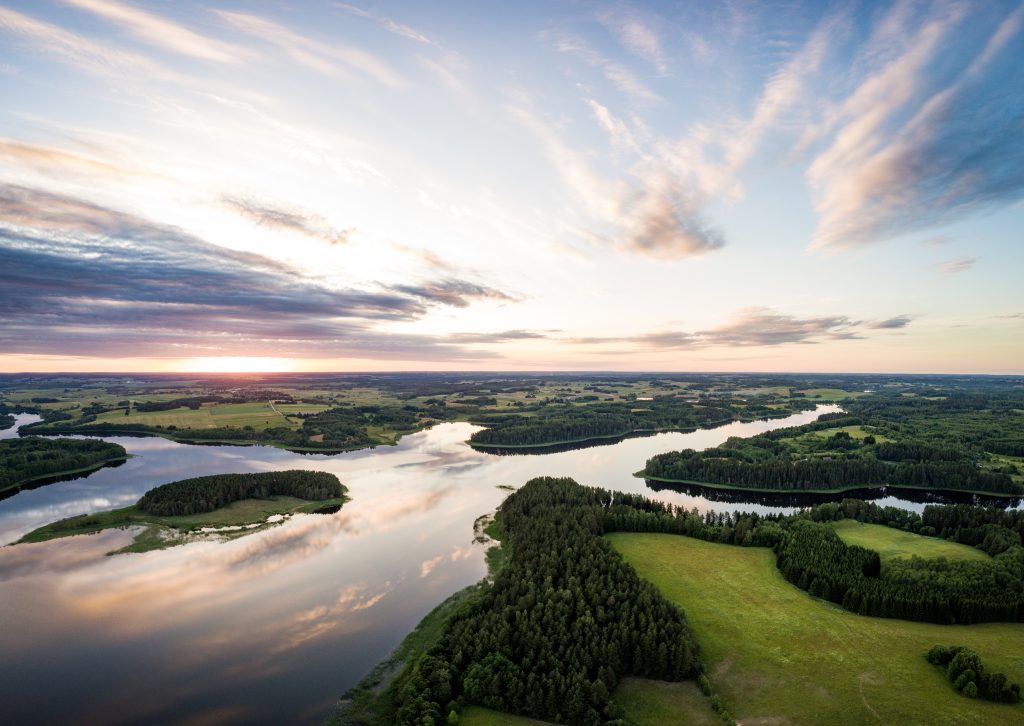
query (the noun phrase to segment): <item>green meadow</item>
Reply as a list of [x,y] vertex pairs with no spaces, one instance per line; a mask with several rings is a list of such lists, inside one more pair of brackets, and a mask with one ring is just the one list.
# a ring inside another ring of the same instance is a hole
[[863,523],[850,519],[844,519],[831,524],[837,533],[847,544],[860,546],[879,552],[884,566],[887,560],[916,556],[926,559],[933,559],[941,557],[951,560],[986,560],[990,557],[984,552],[976,548],[934,537],[926,537],[887,526]]
[[[947,626],[859,616],[811,596],[786,582],[775,567],[775,556],[770,549],[729,546],[674,535],[615,533],[608,538],[634,568],[684,609],[700,645],[711,684],[731,714],[741,723],[786,724],[865,723],[914,724],[1024,724],[1024,704],[1008,705],[966,698],[955,691],[939,669],[925,661],[926,650],[937,643],[965,645],[977,651],[992,670],[1005,672],[1011,681],[1024,682],[1024,624],[986,624],[967,626]],[[688,723],[689,701],[679,699],[679,713],[649,723]]]

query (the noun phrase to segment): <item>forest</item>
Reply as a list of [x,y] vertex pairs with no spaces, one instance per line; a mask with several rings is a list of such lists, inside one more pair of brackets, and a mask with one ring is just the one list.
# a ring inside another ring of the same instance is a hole
[[326,472],[299,470],[215,475],[181,480],[162,485],[147,492],[137,503],[138,509],[147,514],[163,516],[183,516],[213,511],[233,502],[249,499],[263,499],[273,496],[289,496],[312,501],[336,498],[343,496],[344,488],[336,476]]
[[732,438],[721,446],[698,452],[691,449],[657,455],[648,461],[642,474],[652,479],[780,491],[835,490],[879,486],[956,490],[1004,495],[1024,495],[1024,482],[1019,465],[1006,457],[1024,446],[1024,392],[1019,387],[989,393],[950,391],[941,396],[908,396],[904,392],[871,395],[845,401],[846,414],[828,414],[806,426],[781,429],[746,439]]
[[96,440],[66,439],[55,440],[37,437],[0,440],[0,491],[17,486],[28,481],[99,466],[107,462],[128,458],[125,449],[119,445]]
[[491,585],[483,585],[482,595],[448,621],[439,644],[427,652],[414,666],[398,696],[393,722],[401,724],[441,723],[465,704],[479,704],[503,711],[568,723],[601,725],[616,715],[609,695],[627,674],[670,681],[695,677],[700,669],[697,648],[682,612],[634,572],[600,535],[604,532],[602,511],[612,497],[606,491],[581,487],[570,479],[541,478],[532,480],[507,498],[501,507],[502,547],[509,548],[506,563]]
[[[447,622],[439,642],[404,672],[390,718],[397,724],[441,723],[468,704],[569,724],[600,724],[620,716],[609,694],[626,675],[667,680],[697,678],[703,673],[696,645],[683,614],[631,570],[601,536],[613,532],[663,532],[740,546],[774,548],[777,568],[789,582],[817,597],[864,615],[949,624],[1024,621],[1024,549],[1021,545],[1022,514],[982,507],[930,505],[920,514],[851,499],[810,508],[789,516],[746,513],[701,513],[635,495],[579,486],[572,479],[534,478],[506,499],[499,512],[507,565]],[[878,552],[845,544],[828,524],[845,518],[893,527],[925,536],[943,535],[983,549],[993,557],[978,561],[908,558],[881,563]],[[1009,699],[999,678],[975,685]]]
[[4,430],[12,427],[15,423],[15,419],[13,415],[8,413],[0,413],[0,430]]

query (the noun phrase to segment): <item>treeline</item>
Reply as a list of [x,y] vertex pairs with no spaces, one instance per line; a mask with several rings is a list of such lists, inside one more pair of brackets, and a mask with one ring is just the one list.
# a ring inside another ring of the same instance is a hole
[[626,401],[540,406],[534,416],[507,416],[479,420],[490,427],[472,434],[470,443],[491,446],[542,446],[590,438],[625,436],[636,431],[655,430],[689,430],[708,425],[724,423],[739,417],[743,410],[718,406],[697,406],[692,403],[669,396],[660,396],[651,401]]
[[10,414],[6,413],[0,413],[0,430],[4,430],[10,428],[15,424],[16,420],[14,416]]
[[[605,530],[675,533],[727,544],[773,547],[781,574],[794,585],[859,614],[939,623],[1024,622],[1024,549],[1021,545],[1020,527],[1024,513],[960,505],[926,506],[923,515],[852,499],[820,505],[786,517],[765,517],[747,513],[700,513],[631,495],[617,494],[604,519]],[[895,527],[927,536],[942,532],[947,538],[980,548],[994,556],[991,560],[963,562],[940,559],[896,559],[881,569],[878,553],[844,543],[827,523],[846,518]]]
[[1019,683],[1011,683],[1004,673],[988,673],[979,655],[971,649],[964,646],[949,646],[937,645],[930,649],[926,657],[929,662],[944,669],[947,677],[956,690],[969,697],[979,697],[987,700],[1006,703],[1018,703],[1021,699],[1021,688]]
[[289,470],[287,471],[215,475],[194,478],[168,483],[148,491],[138,502],[137,507],[145,513],[162,516],[181,516],[213,511],[236,501],[274,496],[290,496],[312,501],[342,497],[345,489],[336,476],[326,472]]
[[126,458],[128,453],[119,445],[101,441],[70,439],[55,440],[36,437],[27,437],[0,441],[0,490],[16,486],[23,482],[71,471],[97,466],[108,461]]
[[607,491],[582,487],[569,479],[538,478],[508,497],[501,507],[503,546],[511,549],[505,565],[479,599],[448,622],[439,644],[427,652],[415,665],[399,695],[394,722],[401,724],[443,723],[451,713],[470,703],[531,717],[574,724],[601,724],[617,716],[609,696],[624,675],[670,680],[693,677],[700,671],[697,648],[682,611],[636,574],[602,537],[604,510],[612,498]]
[[1024,494],[1024,486],[1016,482],[1007,473],[982,470],[968,461],[947,461],[939,460],[886,462],[872,456],[859,456],[793,460],[777,457],[759,461],[751,461],[738,457],[735,451],[727,449],[709,449],[702,452],[687,450],[660,454],[648,460],[644,470],[646,476],[671,480],[730,485],[758,489],[792,490],[811,489],[837,489],[885,485],[977,491],[1004,494]]

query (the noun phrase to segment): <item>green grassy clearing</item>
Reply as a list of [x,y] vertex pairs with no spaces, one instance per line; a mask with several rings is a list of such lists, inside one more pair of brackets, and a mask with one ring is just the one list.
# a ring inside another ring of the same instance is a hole
[[622,707],[625,718],[639,726],[659,726],[663,724],[685,724],[689,726],[722,726],[722,720],[711,708],[709,699],[702,694],[693,681],[669,682],[632,678],[622,680],[614,694],[614,702]]
[[862,523],[852,519],[844,519],[831,524],[837,533],[847,544],[861,546],[878,552],[881,556],[883,564],[888,560],[916,556],[927,559],[943,557],[950,560],[987,560],[990,556],[976,548],[934,537],[928,537],[882,525]]
[[477,706],[470,706],[463,710],[458,723],[462,726],[530,726],[543,725],[548,723],[528,718],[499,712]]
[[[1024,681],[1024,624],[948,626],[857,616],[809,595],[786,582],[775,567],[775,556],[769,549],[733,547],[672,535],[615,533],[608,538],[638,572],[684,608],[700,644],[711,683],[732,715],[742,723],[803,724],[850,723],[931,724],[1019,724],[1024,722],[1024,705],[1009,706],[962,697],[923,656],[934,643],[964,644],[979,652],[990,669],[1004,672],[1012,681]],[[660,723],[682,723],[682,715]]]
[[889,438],[871,431],[866,431],[863,426],[857,425],[852,426],[838,427],[812,432],[808,435],[823,439],[827,439],[837,433],[842,432],[847,432],[853,439],[861,440],[869,435],[874,436],[877,442],[882,443],[893,441]]
[[863,391],[850,391],[834,388],[811,388],[802,391],[807,399],[837,401],[849,398],[857,398],[866,395]]
[[[264,524],[271,526],[266,520],[271,516],[313,511],[325,507],[344,504],[345,498],[316,501],[309,501],[289,496],[276,496],[266,499],[250,499],[234,502],[212,512],[183,516],[157,516],[144,513],[134,505],[119,509],[68,518],[46,525],[26,534],[18,543],[40,542],[65,537],[98,532],[105,529],[135,526],[144,526],[132,543],[118,552],[141,552],[183,544],[190,540],[189,534],[205,528],[218,528]],[[263,529],[255,528],[223,533],[229,537],[239,536]]]
[[103,413],[97,416],[96,423],[121,424],[136,424],[150,426],[176,427],[180,429],[199,429],[224,427],[229,426],[239,428],[250,426],[257,431],[273,427],[299,428],[300,424],[290,419],[282,412],[272,409],[267,401],[253,403],[206,405],[194,410],[184,407],[168,411],[139,413],[133,408],[127,417],[122,409]]

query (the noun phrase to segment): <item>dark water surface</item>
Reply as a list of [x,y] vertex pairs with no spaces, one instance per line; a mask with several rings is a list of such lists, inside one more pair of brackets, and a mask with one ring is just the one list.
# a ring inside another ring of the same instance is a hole
[[[473,543],[472,521],[493,510],[508,493],[496,485],[519,485],[535,475],[571,476],[583,484],[636,492],[702,510],[789,510],[797,503],[764,504],[715,501],[694,490],[656,492],[632,476],[652,454],[684,448],[706,449],[727,439],[809,422],[838,406],[819,406],[817,410],[771,421],[740,423],[689,433],[665,433],[592,448],[531,456],[496,456],[475,451],[463,443],[476,428],[467,424],[445,424],[403,438],[397,446],[337,455],[301,455],[269,447],[191,446],[156,438],[109,437],[134,455],[124,465],[19,493],[0,502],[0,544],[8,544],[34,528],[62,517],[127,506],[157,484],[198,475],[298,468],[334,472],[348,487],[352,500],[335,514],[297,515],[280,526],[230,542],[201,542],[157,552],[107,557],[103,554],[130,542],[131,532],[112,531],[45,543],[0,548],[0,720],[4,723],[124,724],[128,723],[249,724],[320,723],[340,695],[389,653],[428,611],[451,593],[485,576],[483,548]],[[920,511],[923,505],[889,496],[879,501]]]

